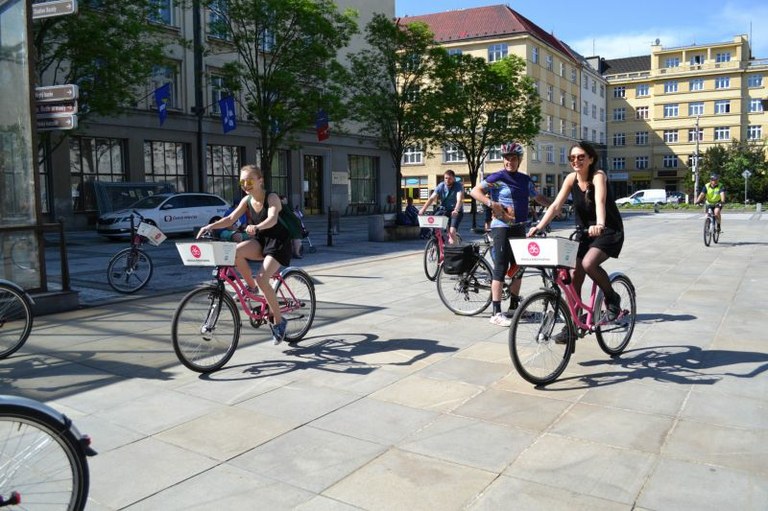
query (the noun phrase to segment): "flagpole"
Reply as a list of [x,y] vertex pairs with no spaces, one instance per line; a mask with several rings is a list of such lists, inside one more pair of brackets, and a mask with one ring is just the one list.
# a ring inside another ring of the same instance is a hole
[[193,29],[194,33],[193,40],[194,62],[194,86],[195,104],[193,111],[197,118],[196,154],[197,180],[193,179],[193,189],[202,192],[206,191],[205,139],[203,128],[203,117],[205,112],[202,80],[203,74],[201,9],[200,0],[193,0]]

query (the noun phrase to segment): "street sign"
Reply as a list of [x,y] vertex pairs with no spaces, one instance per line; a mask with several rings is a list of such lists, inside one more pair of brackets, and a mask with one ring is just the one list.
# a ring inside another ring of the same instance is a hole
[[746,179],[748,179],[752,175],[750,171],[748,170],[744,170],[742,174],[742,176]]
[[52,1],[34,4],[32,6],[32,19],[35,20],[64,15],[72,14],[76,12],[78,7],[77,0],[56,0]]
[[38,102],[53,103],[77,100],[79,94],[79,89],[77,85],[73,84],[62,85],[35,87],[35,98]]
[[73,114],[53,114],[45,116],[38,115],[36,119],[37,127],[37,131],[64,130],[75,129],[77,126],[77,116]]
[[44,103],[36,105],[36,112],[39,116],[49,114],[73,114],[78,112],[78,106],[77,101],[68,101],[70,102],[52,103]]

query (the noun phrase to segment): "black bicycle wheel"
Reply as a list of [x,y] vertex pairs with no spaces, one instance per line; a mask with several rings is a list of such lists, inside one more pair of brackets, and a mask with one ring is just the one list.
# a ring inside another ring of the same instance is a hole
[[431,237],[427,242],[424,251],[424,270],[427,277],[430,281],[434,281],[436,279],[440,263],[440,257],[438,244],[434,237]]
[[136,248],[130,247],[122,250],[115,254],[109,261],[107,272],[108,281],[111,287],[117,291],[125,294],[136,292],[143,288],[149,281],[153,272],[153,263],[151,259],[143,250]]
[[546,385],[556,380],[566,368],[570,358],[576,338],[575,327],[565,303],[556,293],[541,291],[531,295],[521,303],[512,320],[509,335],[509,348],[514,367],[525,380],[535,385]]
[[719,242],[720,230],[718,225],[716,221],[714,219],[712,222],[712,238],[715,244]]
[[711,238],[712,235],[711,230],[711,225],[712,221],[708,216],[705,220],[704,225],[703,237],[705,246],[710,246]]
[[80,511],[85,508],[89,486],[89,475],[87,461],[78,441],[65,427],[39,411],[16,405],[1,404],[0,409],[0,496],[8,500],[16,491],[21,501],[19,509],[48,509]]
[[285,337],[286,342],[296,342],[302,339],[312,326],[316,310],[316,296],[313,282],[307,273],[298,269],[291,269],[284,274],[282,281],[276,280],[275,290],[283,317],[288,320]]
[[0,358],[5,358],[18,350],[26,341],[30,334],[33,323],[33,317],[31,305],[26,296],[13,287],[0,283]]
[[208,373],[218,370],[230,360],[238,344],[241,326],[239,312],[234,301],[224,290],[214,286],[208,286],[191,291],[181,301],[174,315],[172,325],[172,340],[174,349],[178,358],[188,368],[199,373]]
[[491,302],[491,287],[492,271],[490,266],[484,258],[478,258],[470,271],[465,273],[454,275],[445,274],[441,264],[437,274],[437,289],[439,297],[446,307],[457,315],[470,316],[483,312]]
[[[622,312],[616,321],[598,326],[595,331],[596,337],[600,347],[607,355],[616,356],[623,352],[626,348],[632,336],[636,320],[636,296],[634,286],[628,277],[622,274],[613,275],[611,281],[613,290],[620,295]],[[602,310],[604,298],[600,292],[595,304],[595,310]]]

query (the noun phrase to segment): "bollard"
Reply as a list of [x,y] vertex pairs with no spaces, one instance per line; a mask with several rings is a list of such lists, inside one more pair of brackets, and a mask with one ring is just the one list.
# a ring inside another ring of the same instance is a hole
[[329,206],[328,211],[328,217],[327,240],[327,246],[333,246],[333,235],[338,234],[340,230],[339,223],[339,212],[334,210],[333,210]]
[[762,203],[757,203],[756,206],[756,211],[757,213],[761,213],[762,209]]

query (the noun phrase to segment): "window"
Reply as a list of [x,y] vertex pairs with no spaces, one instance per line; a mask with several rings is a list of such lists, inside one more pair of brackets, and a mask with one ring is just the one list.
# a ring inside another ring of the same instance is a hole
[[536,143],[537,144],[534,144],[531,150],[531,157],[532,161],[540,161],[540,144]]
[[605,110],[602,108],[600,108],[599,113],[599,120],[602,122],[606,121],[605,120]]
[[623,121],[625,120],[626,112],[625,108],[615,108],[613,111],[613,120],[616,121]]
[[[150,81],[150,89],[147,96],[152,96],[153,91],[167,83],[170,83],[171,95],[167,103],[167,108],[180,109],[179,92],[179,79],[178,66],[174,64],[175,65],[154,66],[152,75]],[[150,103],[153,108],[157,108],[153,98]]]
[[500,144],[496,146],[492,146],[488,151],[487,156],[487,160],[490,161],[502,161],[501,148]]
[[[289,154],[287,150],[278,150],[273,159],[271,171],[269,173],[267,184],[270,190],[282,195],[287,196],[289,192],[288,181],[288,168]],[[318,170],[322,168],[322,158],[318,156],[305,156],[305,168],[317,168]]]
[[466,161],[465,156],[461,150],[454,146],[444,146],[443,153],[443,162],[445,163],[462,162]]
[[356,155],[350,155],[348,159],[350,183],[350,193],[349,200],[351,205],[375,204],[378,192],[377,188],[379,169],[379,160],[377,157]]
[[576,95],[571,95],[571,109],[574,111],[578,110],[577,109],[577,99]]
[[597,142],[597,131],[594,129],[592,129],[591,132],[591,141],[593,142]]
[[723,114],[730,113],[730,100],[716,100],[715,103],[715,114]]
[[233,204],[241,197],[240,188],[238,182],[244,148],[237,146],[215,145],[207,145],[206,150],[206,164],[207,184],[206,189],[208,192],[216,194],[225,199],[228,203]]
[[676,155],[672,154],[673,155],[664,155],[663,160],[663,167],[666,168],[677,168],[678,166],[679,159]]
[[560,104],[561,106],[565,106],[566,104],[566,95],[565,91],[561,90],[560,93]]
[[760,99],[750,98],[749,102],[748,111],[751,112],[763,112],[762,100]]
[[562,135],[565,135],[566,127],[566,123],[565,119],[561,119],[560,122],[560,129],[559,133]]
[[635,167],[637,170],[641,170],[648,169],[649,165],[649,158],[646,156],[639,156],[641,157],[636,157],[635,162]]
[[582,139],[587,140],[589,135],[589,128],[587,127],[583,127],[583,134]]
[[539,49],[536,45],[532,47],[532,52],[531,59],[533,63],[538,63],[539,61]]
[[671,57],[665,59],[665,66],[663,67],[670,68],[679,67],[680,63],[680,58],[678,57]]
[[613,145],[616,146],[622,146],[626,145],[626,134],[624,133],[615,133],[613,136]]
[[649,138],[649,134],[646,130],[641,132],[636,132],[635,143],[637,145],[648,145]]
[[762,126],[758,125],[750,125],[747,129],[747,140],[762,140]]
[[589,78],[588,77],[586,74],[583,74],[583,87],[584,89],[588,89]]
[[546,68],[550,71],[554,70],[553,69],[553,56],[548,54],[546,57]]
[[173,20],[172,17],[173,10],[172,8],[172,0],[151,0],[151,11],[148,18],[151,22],[167,25],[171,25]]
[[722,53],[716,53],[715,60],[715,62],[719,63],[728,62],[731,60],[731,53],[729,52],[724,52]]
[[[598,92],[597,91],[596,86],[597,88],[597,84],[596,80],[593,80],[591,86],[591,91],[594,93]],[[602,94],[601,95],[602,97]]]
[[626,94],[626,87],[624,86],[618,86],[614,88],[613,93],[613,97],[616,98],[625,98]]
[[[125,142],[120,139],[85,137],[69,137],[70,178],[71,194],[73,202],[73,208],[74,212],[97,211],[97,206],[93,182],[125,182]],[[3,200],[8,200],[5,196]]]
[[650,94],[650,89],[649,84],[640,84],[636,86],[636,96],[639,97],[649,96]]
[[664,142],[667,143],[674,143],[678,142],[678,130],[674,129],[675,130],[664,130],[663,133]]
[[570,80],[572,83],[576,83],[577,79],[577,72],[575,68],[571,68],[571,76]]
[[612,170],[625,170],[626,166],[626,162],[624,157],[615,157],[613,158],[612,159]]
[[554,163],[554,146],[550,144],[545,146],[546,156],[546,162],[549,163]]
[[228,24],[228,0],[212,0],[209,6],[208,17],[208,35],[211,37],[223,40],[231,40],[231,33]]
[[566,164],[567,162],[567,148],[563,146],[559,148],[559,160],[560,164]]
[[730,77],[725,76],[727,77],[717,77],[715,80],[715,89],[720,89],[729,88],[730,86]]
[[702,115],[704,114],[704,102],[691,102],[693,103],[689,103],[689,115],[691,116]]
[[553,87],[552,85],[548,85],[547,88],[547,100],[551,102],[553,101]]
[[551,115],[547,115],[546,118],[546,130],[550,132],[554,131],[553,130],[553,118]]
[[559,76],[564,77],[565,75],[565,64],[562,62],[560,62],[559,65]]
[[595,119],[597,118],[597,105],[593,104],[592,107],[592,118]]
[[698,91],[703,90],[704,86],[704,80],[701,78],[697,78],[695,79],[691,79],[689,83],[689,90],[692,91]]
[[698,141],[702,141],[703,139],[703,129],[699,128],[698,130],[694,129],[688,129],[688,142],[696,142],[698,137]]
[[461,49],[457,48],[449,48],[447,52],[449,56],[459,56],[463,53]]
[[220,114],[220,107],[219,102],[223,97],[227,96],[227,92],[224,88],[224,79],[222,76],[211,74],[209,80],[211,96],[210,99],[210,110],[211,114],[216,115]]
[[508,55],[508,44],[494,44],[489,47],[488,52],[488,62],[493,62],[501,60]]
[[582,111],[585,116],[589,114],[589,105],[588,101],[585,100],[583,103]]
[[716,127],[714,130],[714,140],[718,141],[725,140],[730,140],[730,127]]
[[702,55],[692,55],[689,60],[689,64],[692,66],[700,65],[702,64],[704,60],[704,56]]
[[636,119],[648,119],[649,117],[649,107],[647,106],[643,106],[641,107],[637,107],[636,110]]
[[571,131],[571,136],[572,138],[576,138],[578,134],[578,129],[577,124],[576,122],[572,122]]
[[183,192],[187,190],[186,183],[186,148],[183,143],[175,142],[153,141],[144,141],[144,158],[145,180],[149,182],[167,182],[174,186],[176,192]]
[[406,165],[411,164],[423,164],[423,149],[419,146],[410,146],[405,149],[402,159],[402,163]]
[[668,81],[664,83],[664,93],[673,93],[678,91],[678,82],[676,81]]
[[668,105],[664,105],[663,109],[664,117],[666,118],[673,117],[677,117],[678,115],[679,109],[678,104],[666,104]]
[[753,74],[748,76],[748,87],[761,87],[762,85],[762,75],[758,74]]

